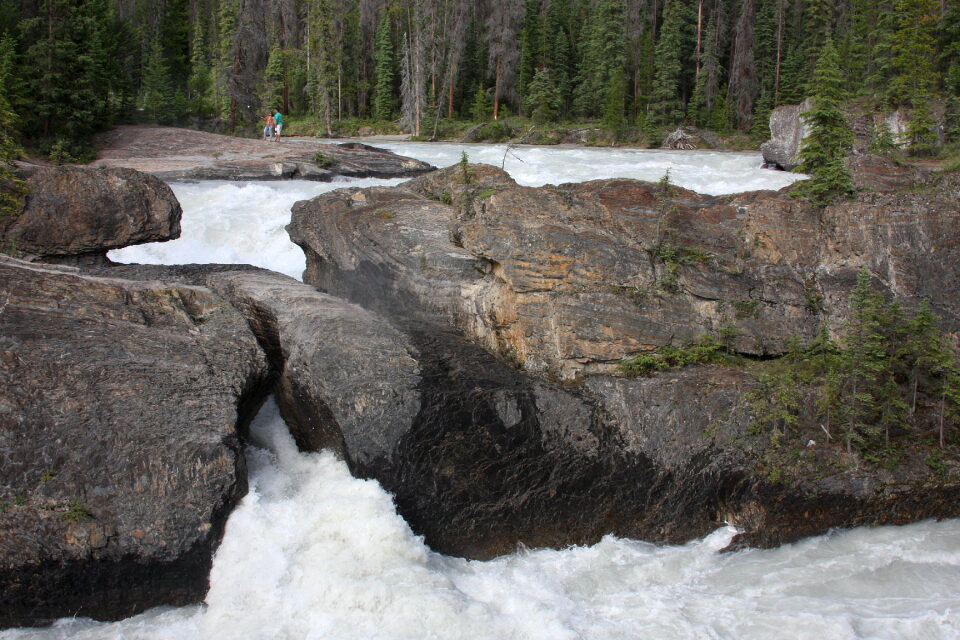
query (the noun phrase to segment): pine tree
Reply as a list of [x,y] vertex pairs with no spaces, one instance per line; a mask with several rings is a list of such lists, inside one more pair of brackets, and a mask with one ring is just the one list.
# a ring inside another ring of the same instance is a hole
[[799,183],[795,189],[796,194],[818,206],[824,206],[853,194],[852,176],[844,163],[844,159],[853,142],[853,133],[840,107],[845,96],[838,58],[832,39],[828,38],[825,44],[812,81],[813,107],[802,116],[810,128],[810,133],[804,140],[799,154],[800,164],[796,170],[811,174],[810,180]]
[[952,144],[960,142],[960,98],[956,95],[948,95],[944,107],[944,137],[946,142]]
[[937,140],[936,127],[931,110],[929,96],[921,91],[921,93],[915,94],[912,99],[914,107],[911,111],[911,117],[907,127],[906,136],[910,153],[916,155],[929,155],[933,153]]
[[104,0],[41,0],[37,17],[24,21],[23,28],[28,45],[25,58],[31,61],[28,70],[29,93],[35,105],[28,115],[31,120],[26,129],[36,132],[37,138],[60,139],[73,148],[86,144],[93,132],[109,123],[112,115],[108,110],[109,70],[103,65],[111,56],[104,49],[104,31],[108,26],[108,11]]
[[846,403],[844,433],[849,452],[854,444],[865,448],[874,445],[882,430],[881,420],[892,421],[894,416],[885,415],[884,407],[889,404],[887,395],[893,374],[882,331],[883,297],[872,288],[869,272],[862,268],[858,274],[857,284],[850,296],[850,317],[844,342],[844,368],[842,385]]
[[622,68],[618,68],[611,79],[604,102],[603,120],[603,124],[614,131],[618,131],[624,123],[624,112],[627,95],[627,84],[624,72]]
[[373,115],[376,120],[390,120],[393,116],[396,102],[394,93],[395,69],[394,53],[389,16],[385,10],[377,26],[374,52],[375,66],[375,84],[373,102]]
[[483,122],[489,120],[491,116],[492,104],[485,89],[481,83],[474,94],[473,103],[471,109],[471,115],[474,121]]
[[887,89],[888,100],[893,105],[903,105],[907,104],[917,107],[919,103],[928,101],[937,80],[934,64],[937,58],[935,34],[938,8],[936,0],[900,0],[896,6],[898,21],[897,28],[892,41],[893,65],[895,73]]
[[518,89],[523,102],[529,86],[533,80],[539,65],[543,63],[541,52],[542,39],[541,34],[541,20],[540,16],[541,8],[541,0],[525,0],[525,15],[520,35],[520,58],[518,78]]
[[803,101],[805,96],[806,75],[804,71],[805,57],[800,47],[793,47],[787,50],[782,66],[779,98],[777,105],[797,104]]
[[624,46],[624,0],[599,0],[591,14],[587,27],[581,33],[581,48],[584,53],[577,75],[574,102],[574,111],[585,116],[597,116],[602,114],[610,86],[618,72],[622,72],[626,62],[626,54]]
[[[14,125],[15,117],[7,100],[7,88],[14,79],[12,71],[15,65],[15,52],[12,39],[9,35],[0,36],[0,230],[4,229],[7,216],[18,213],[23,204],[23,199],[28,192],[24,182],[15,172],[14,162],[22,155],[22,150],[14,139],[15,130]],[[16,248],[0,246],[0,252],[11,252]]]
[[[562,105],[562,100],[560,92],[553,80],[551,71],[540,67],[528,87],[527,94],[524,100],[524,108],[530,115],[535,123],[540,124],[554,122],[559,116]],[[481,109],[486,107],[481,101]],[[479,95],[486,95],[482,91]]]
[[207,56],[207,48],[204,36],[204,23],[200,21],[195,25],[191,48],[191,68],[188,86],[191,103],[190,112],[202,118],[212,117],[214,111],[212,100],[213,76]]
[[144,70],[141,103],[143,108],[152,121],[163,124],[171,124],[175,118],[175,112],[173,104],[173,91],[164,60],[163,49],[156,38],[149,50]]
[[662,125],[675,125],[682,121],[684,113],[684,105],[682,99],[684,72],[683,62],[689,50],[690,17],[688,8],[682,0],[667,0],[664,10],[663,23],[657,43],[655,57],[656,72],[652,90],[650,110],[655,122]]

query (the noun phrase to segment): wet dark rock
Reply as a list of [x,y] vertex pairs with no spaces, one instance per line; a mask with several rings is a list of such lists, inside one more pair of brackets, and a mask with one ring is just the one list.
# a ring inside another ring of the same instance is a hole
[[116,620],[161,604],[197,603],[206,592],[208,572],[229,512],[246,490],[246,472],[238,434],[264,397],[268,370],[266,359],[246,321],[231,304],[204,287],[88,275],[71,268],[35,265],[0,256],[0,554],[0,626],[40,624],[53,618],[74,615]]
[[[420,369],[421,410],[392,457],[354,470],[379,479],[396,497],[399,510],[438,550],[478,558],[512,550],[516,544],[558,546],[594,541],[605,532],[663,542],[685,542],[727,521],[744,529],[734,545],[773,546],[838,527],[960,516],[957,481],[935,477],[916,448],[897,474],[838,456],[836,443],[822,439],[812,412],[802,418],[814,437],[781,449],[755,432],[749,394],[757,382],[750,371],[704,366],[632,380],[613,375],[623,357],[708,334],[729,340],[733,349],[754,356],[777,355],[791,335],[809,336],[824,319],[839,328],[847,316],[847,296],[862,266],[874,274],[876,286],[909,306],[930,297],[948,332],[960,328],[958,300],[955,189],[949,181],[920,190],[863,194],[856,200],[817,211],[779,191],[711,197],[676,188],[666,198],[657,185],[629,180],[608,180],[535,189],[518,186],[493,166],[473,165],[444,169],[397,187],[343,190],[296,204],[288,232],[307,254],[306,281],[388,317],[414,344]],[[868,162],[856,170],[865,177],[876,173]],[[939,498],[911,512],[927,495]]]

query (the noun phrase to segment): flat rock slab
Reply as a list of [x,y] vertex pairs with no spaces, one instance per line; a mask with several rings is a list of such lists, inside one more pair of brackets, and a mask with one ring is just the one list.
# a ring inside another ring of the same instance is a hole
[[[228,136],[180,128],[132,125],[118,127],[97,136],[95,143],[99,151],[98,158],[90,166],[124,167],[137,169],[165,180],[206,179],[239,180],[301,179],[329,181],[338,176],[387,178],[416,176],[434,170],[431,165],[359,143],[331,144],[315,140],[283,139],[278,142]],[[320,168],[315,162],[315,155],[320,150],[330,161],[329,165]]]

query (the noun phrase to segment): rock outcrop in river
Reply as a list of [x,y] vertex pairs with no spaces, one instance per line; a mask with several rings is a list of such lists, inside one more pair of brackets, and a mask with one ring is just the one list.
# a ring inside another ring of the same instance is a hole
[[74,264],[104,264],[108,250],[138,244],[179,238],[181,207],[169,186],[160,180],[133,170],[120,168],[91,170],[77,167],[43,167],[24,165],[20,169],[29,192],[24,206],[18,215],[0,216],[0,245],[5,251],[38,261]]
[[238,432],[266,393],[267,360],[245,320],[233,306],[202,287],[84,275],[74,268],[38,265],[0,256],[0,626],[38,623],[69,614],[115,620],[160,604],[187,604],[203,598],[212,557],[231,509],[246,490],[246,473]]
[[[381,149],[358,143],[329,144],[318,140],[286,138],[279,142],[229,136],[172,127],[120,126],[97,136],[98,158],[91,166],[122,167],[137,169],[165,180],[268,180],[293,178],[328,182],[338,176],[388,178],[416,176],[432,170],[428,164]],[[318,166],[318,151],[323,157]]]
[[[609,532],[651,540],[677,542],[703,534],[724,519],[745,530],[733,544],[774,545],[837,527],[960,515],[956,477],[946,483],[915,456],[893,471],[835,461],[833,445],[802,441],[783,447],[752,435],[754,374],[738,369],[703,367],[634,380],[616,375],[622,358],[708,334],[744,355],[766,357],[782,353],[788,336],[810,336],[824,320],[838,330],[847,314],[847,295],[861,266],[869,269],[885,293],[910,305],[925,297],[934,300],[948,332],[958,328],[955,177],[918,194],[889,191],[899,178],[889,166],[884,175],[862,175],[877,162],[861,164],[860,182],[883,190],[823,211],[811,210],[781,191],[710,197],[660,185],[618,179],[535,189],[517,186],[505,173],[486,165],[456,166],[390,189],[341,190],[295,205],[289,232],[308,257],[305,280],[381,313],[404,331],[420,354],[422,408],[395,453],[379,465],[352,464],[356,471],[376,478],[395,494],[399,510],[438,550],[479,558],[506,551],[518,542],[532,545],[585,543]],[[346,448],[348,461],[364,457],[364,451]]]

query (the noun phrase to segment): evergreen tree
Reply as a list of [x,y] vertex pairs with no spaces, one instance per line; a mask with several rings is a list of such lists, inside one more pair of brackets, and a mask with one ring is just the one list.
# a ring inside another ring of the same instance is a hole
[[201,118],[207,118],[212,116],[214,112],[212,100],[213,79],[212,72],[207,56],[207,48],[204,37],[203,23],[199,22],[194,31],[191,48],[191,67],[188,88],[191,102],[190,111]]
[[782,65],[779,98],[777,105],[797,104],[803,101],[805,96],[806,75],[804,69],[805,59],[802,50],[797,47],[791,47],[787,52]]
[[171,124],[175,118],[175,112],[173,104],[173,91],[164,60],[163,50],[158,40],[154,41],[148,53],[144,70],[141,102],[143,108],[152,121],[163,124]]
[[935,31],[937,20],[937,0],[900,0],[896,6],[898,22],[892,43],[893,63],[895,74],[888,86],[887,97],[892,105],[901,105],[908,104],[918,108],[920,103],[927,102],[935,86],[937,76],[933,66],[937,58]]
[[[530,115],[535,123],[540,124],[554,122],[559,116],[562,105],[562,100],[560,92],[553,80],[551,71],[541,67],[536,73],[528,87],[527,94],[524,100],[524,108]],[[482,100],[479,108],[487,108]],[[481,90],[479,96],[486,96]]]
[[577,113],[587,116],[597,116],[602,114],[610,86],[614,81],[616,74],[622,72],[626,62],[624,43],[624,0],[599,0],[592,11],[588,25],[581,34],[581,49],[584,53],[577,75],[574,102],[574,108]]
[[525,97],[529,86],[533,80],[539,65],[543,63],[541,48],[542,43],[540,18],[541,8],[541,0],[525,0],[525,15],[520,35],[520,67],[518,75],[518,87],[522,101]]
[[946,142],[952,144],[960,142],[960,98],[956,95],[948,95],[944,107],[944,137]]
[[914,107],[911,111],[911,116],[907,127],[906,136],[910,153],[917,155],[928,155],[933,153],[937,140],[936,126],[931,111],[929,97],[924,93],[915,94],[912,100]]
[[950,0],[946,11],[939,24],[939,48],[940,52],[939,63],[941,73],[944,79],[945,88],[949,96],[960,96],[960,0]]
[[286,52],[280,47],[279,43],[275,43],[270,50],[263,75],[261,97],[261,104],[268,108],[272,108],[271,105],[281,105],[283,100],[283,90],[287,77]]
[[109,82],[109,69],[104,66],[111,53],[103,50],[104,30],[109,26],[106,0],[41,0],[37,17],[23,21],[23,30],[28,44],[25,56],[32,63],[27,67],[29,94],[35,106],[26,115],[31,119],[26,128],[41,138],[62,140],[73,149],[81,148],[95,131],[109,124],[113,114],[108,110]]
[[390,25],[389,14],[384,11],[377,28],[375,41],[374,56],[376,66],[375,71],[376,75],[373,102],[373,115],[375,119],[382,120],[392,119],[395,107],[395,69],[394,52]]
[[882,331],[883,297],[872,289],[869,274],[864,268],[858,274],[857,284],[850,296],[850,320],[847,324],[844,355],[844,376],[842,387],[845,391],[845,413],[844,434],[849,452],[855,444],[862,447],[874,446],[882,428],[881,419],[886,424],[897,419],[892,415],[885,415],[884,408],[890,404],[887,396],[893,379],[893,372]]
[[684,68],[683,63],[690,51],[689,42],[690,20],[689,9],[682,0],[667,0],[664,10],[663,23],[657,43],[655,57],[656,72],[652,90],[650,110],[655,122],[662,125],[676,125],[682,121],[684,112],[683,93]]
[[[18,213],[22,206],[27,190],[24,182],[15,172],[14,162],[21,156],[22,150],[14,139],[15,129],[15,117],[7,100],[7,88],[14,78],[15,54],[13,39],[10,35],[5,35],[0,38],[0,229],[5,228],[6,217]],[[11,252],[16,248],[0,246],[0,252]]]
[[474,121],[484,122],[490,119],[492,108],[492,104],[485,88],[481,83],[474,94],[474,98],[471,110],[471,115]]
[[798,183],[794,193],[816,205],[823,206],[842,198],[849,197],[853,192],[852,176],[844,164],[844,159],[853,142],[853,133],[840,107],[845,96],[838,58],[832,39],[828,38],[825,44],[812,81],[813,107],[802,116],[810,128],[810,133],[804,140],[799,156],[801,163],[796,170],[811,174],[810,180]]
[[622,68],[615,70],[610,82],[604,102],[603,123],[608,128],[618,131],[624,123],[624,112],[627,95],[627,84],[624,72]]

